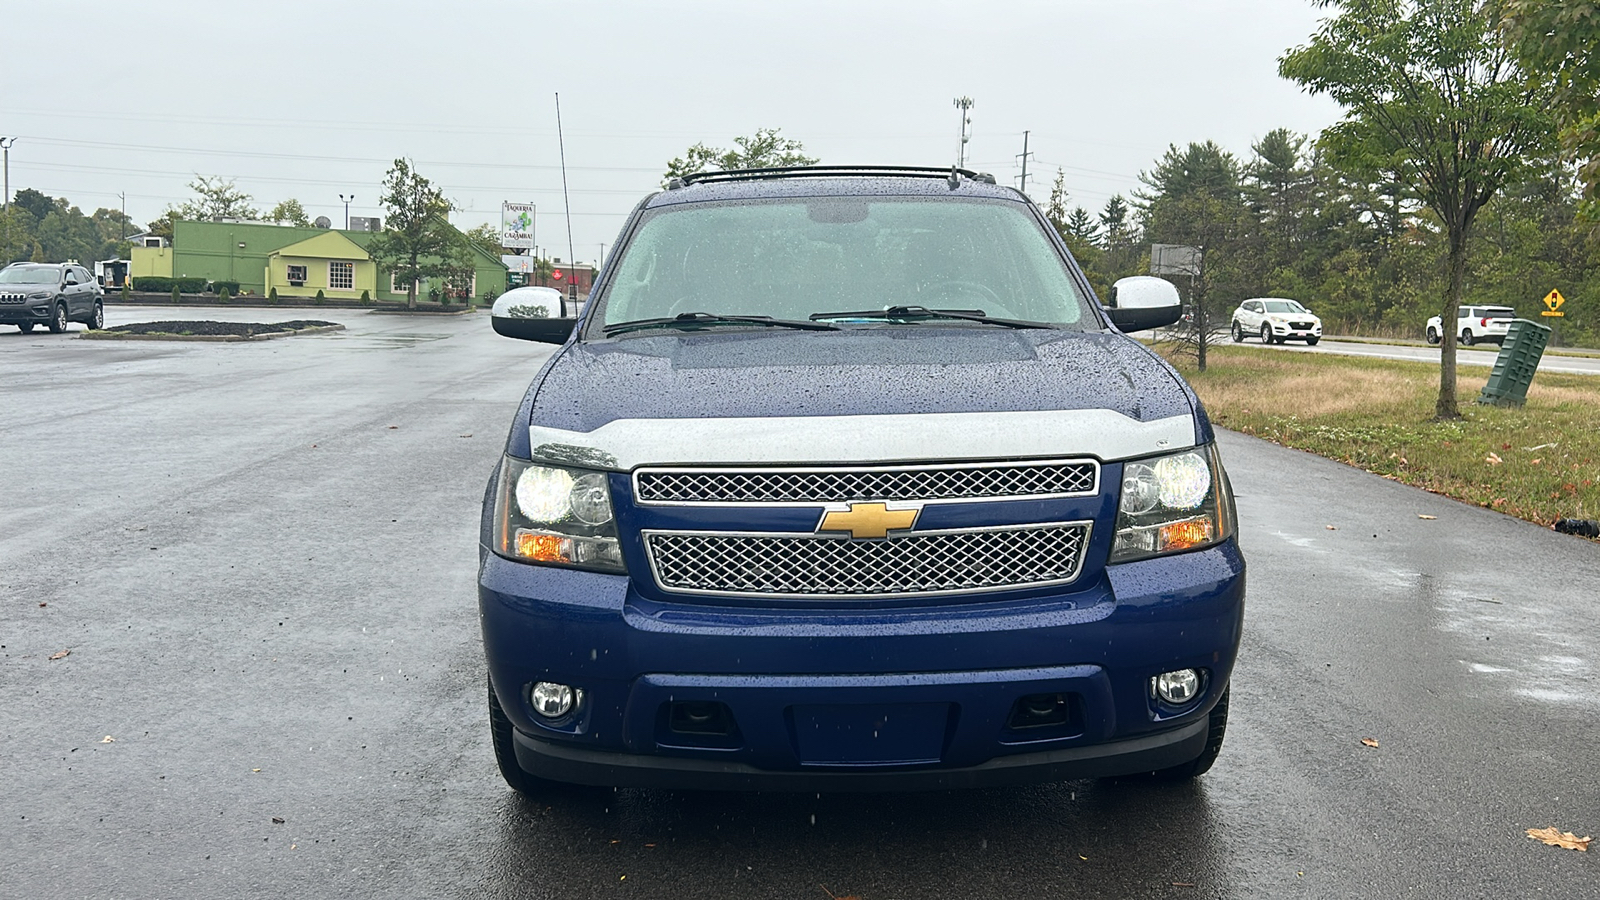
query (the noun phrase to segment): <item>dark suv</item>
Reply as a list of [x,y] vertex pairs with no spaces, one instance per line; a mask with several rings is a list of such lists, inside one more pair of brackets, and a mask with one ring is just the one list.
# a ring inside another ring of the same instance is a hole
[[103,327],[103,291],[89,272],[81,266],[69,263],[59,264],[15,263],[0,270],[0,323],[16,325],[23,333],[31,332],[36,325],[44,324],[54,333],[64,332],[69,322],[83,322],[91,331]]
[[1025,195],[966,170],[807,168],[688,175],[639,203],[577,320],[519,311],[525,301],[497,302],[492,324],[504,336],[561,344],[528,388],[485,496],[479,592],[493,742],[506,781],[525,792],[550,782],[722,789],[861,790],[944,788],[1154,772],[1185,779],[1209,769],[1224,741],[1230,676],[1239,645],[1246,582],[1230,491],[1206,412],[1180,375],[1147,347],[1121,333],[1169,325],[1180,315],[1175,286],[1151,276],[1122,279],[1104,309],[1056,231]]

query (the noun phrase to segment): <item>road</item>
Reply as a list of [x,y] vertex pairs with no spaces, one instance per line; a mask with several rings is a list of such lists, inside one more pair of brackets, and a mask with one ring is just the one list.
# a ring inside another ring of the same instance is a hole
[[[929,898],[1028,897],[1595,897],[1597,856],[1544,846],[1522,834],[1535,826],[1600,834],[1600,789],[1591,773],[1600,720],[1600,624],[1593,612],[1600,557],[1595,545],[1236,434],[1221,439],[1237,493],[1251,590],[1230,734],[1216,769],[1191,786],[1082,782],[988,791],[876,796],[577,791],[530,805],[501,783],[489,749],[474,591],[478,502],[519,396],[547,349],[492,336],[482,315],[440,320],[316,310],[348,331],[260,343],[108,343],[0,329],[0,610],[0,747],[1,897],[553,897]],[[205,317],[266,320],[307,317],[307,311],[222,311]],[[111,322],[171,314],[111,307]]]
[[[1381,344],[1323,339],[1316,347],[1309,347],[1302,342],[1289,342],[1271,347],[1294,352],[1321,353],[1410,361],[1419,361],[1437,364],[1440,357],[1440,350],[1436,347]],[[1542,356],[1538,371],[1571,374],[1600,375],[1600,357],[1547,355]],[[1490,344],[1486,350],[1457,347],[1458,366],[1492,367],[1498,354],[1498,346]],[[1247,338],[1246,345],[1257,346],[1259,342]]]

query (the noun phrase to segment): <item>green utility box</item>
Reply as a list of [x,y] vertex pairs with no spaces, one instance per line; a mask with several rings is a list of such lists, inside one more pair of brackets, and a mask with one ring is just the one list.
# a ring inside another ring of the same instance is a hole
[[1515,319],[1510,326],[1488,380],[1476,403],[1506,407],[1511,406],[1519,407],[1524,405],[1527,392],[1550,336],[1550,328],[1525,319]]

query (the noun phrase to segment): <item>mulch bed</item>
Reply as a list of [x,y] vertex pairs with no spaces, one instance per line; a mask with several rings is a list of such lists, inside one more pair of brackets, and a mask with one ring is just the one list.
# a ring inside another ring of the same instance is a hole
[[274,334],[332,327],[337,323],[317,320],[295,320],[271,323],[207,321],[165,321],[134,323],[106,328],[107,332],[143,335],[230,336],[249,339],[263,334]]

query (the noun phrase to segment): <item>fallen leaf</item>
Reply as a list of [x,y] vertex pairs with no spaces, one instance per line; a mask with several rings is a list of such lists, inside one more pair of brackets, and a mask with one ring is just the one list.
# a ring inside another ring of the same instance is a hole
[[390,430],[394,430],[398,429],[399,426],[391,425],[387,427]]
[[1418,518],[1424,520],[1435,520],[1438,518],[1436,516],[1424,514],[1418,514]]
[[459,434],[459,438],[469,438],[474,437],[472,433]]
[[261,772],[261,768],[253,768],[251,771],[254,773],[258,773]]
[[1580,838],[1571,832],[1561,832],[1554,827],[1540,829],[1527,829],[1526,833],[1529,838],[1538,840],[1550,846],[1556,846],[1586,852],[1592,839],[1588,836]]
[[1491,451],[1485,459],[1486,462],[1492,465],[1499,465],[1504,461],[1495,453]]
[[49,656],[49,660],[55,660],[62,659],[70,655],[71,651],[70,649],[65,649]]
[[47,607],[47,602],[41,602],[37,605],[41,608],[43,608]]
[[106,744],[115,742],[116,740],[113,736],[109,735],[105,735],[99,743]]
[[644,846],[647,848],[653,848],[657,846],[655,843],[646,843]]
[[1338,530],[1336,526],[1330,525],[1326,525],[1325,528],[1330,531],[1334,531]]
[[1379,748],[1379,741],[1372,738],[1362,738],[1359,742],[1363,745],[1370,748]]
[[286,820],[284,818],[276,816],[271,817],[271,822],[278,825],[285,824]]
[[1530,465],[1538,465],[1542,463],[1542,458],[1534,458],[1529,461]]

